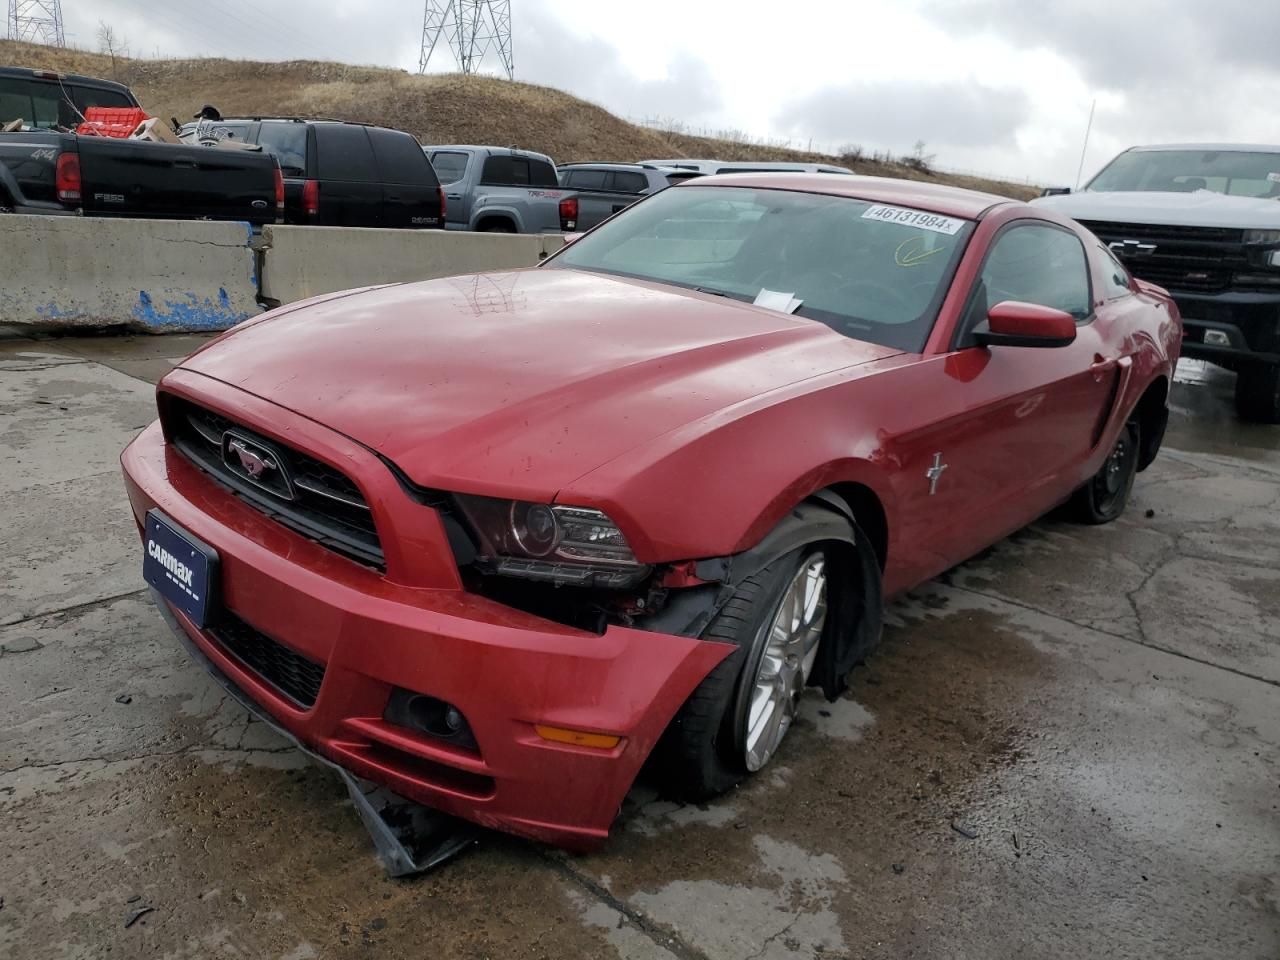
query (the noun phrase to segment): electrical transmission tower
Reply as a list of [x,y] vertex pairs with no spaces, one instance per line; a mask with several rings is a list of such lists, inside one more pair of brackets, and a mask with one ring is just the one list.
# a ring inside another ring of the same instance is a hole
[[61,0],[9,0],[7,30],[9,39],[19,41],[62,47],[66,46],[61,7]]
[[426,0],[420,56],[419,72],[424,73],[433,54],[439,46],[449,46],[463,74],[478,73],[486,56],[491,51],[496,53],[509,80],[513,78],[513,67],[510,0]]

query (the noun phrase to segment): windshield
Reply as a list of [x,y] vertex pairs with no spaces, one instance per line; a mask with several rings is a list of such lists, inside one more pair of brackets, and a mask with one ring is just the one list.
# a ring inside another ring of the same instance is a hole
[[1280,152],[1175,150],[1139,150],[1123,153],[1096,175],[1085,189],[1092,191],[1157,191],[1190,192],[1206,190],[1229,195],[1260,198],[1280,198]]
[[663,282],[778,309],[824,323],[846,336],[911,351],[922,349],[972,226],[969,221],[849,198],[781,190],[682,185],[653,195],[586,235],[548,263],[548,268],[573,268]]

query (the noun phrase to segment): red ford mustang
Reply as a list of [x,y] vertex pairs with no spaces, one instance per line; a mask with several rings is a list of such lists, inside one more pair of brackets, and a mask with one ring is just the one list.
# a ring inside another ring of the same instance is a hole
[[432,808],[521,835],[579,848],[601,841],[646,757],[682,797],[710,797],[767,764],[780,746],[806,684],[832,697],[879,637],[884,599],[938,574],[1064,502],[1086,523],[1113,520],[1161,443],[1181,329],[1176,306],[1162,290],[1134,279],[1088,231],[1046,209],[957,189],[858,176],[748,175],[699,179],[661,192],[597,227],[537,268],[351,291],[288,306],[239,327],[183,362],[158,385],[159,417],[122,454],[128,492],[145,545],[144,571],[168,613],[204,657],[300,743],[345,768]]

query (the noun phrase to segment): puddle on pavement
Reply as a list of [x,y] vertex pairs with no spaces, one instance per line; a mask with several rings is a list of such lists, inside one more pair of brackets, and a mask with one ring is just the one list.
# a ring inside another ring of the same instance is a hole
[[855,853],[860,867],[887,871],[910,850],[953,839],[949,823],[982,798],[993,773],[1018,759],[1028,689],[1045,674],[1047,660],[994,613],[948,611],[946,598],[925,591],[892,608],[895,620],[870,664],[855,671],[852,686],[836,704],[808,703],[769,771],[705,806],[682,806],[661,801],[647,783],[634,791],[609,844],[602,851],[579,859],[579,866],[595,875],[609,875],[612,891],[620,897],[658,896],[674,876],[684,883],[751,884],[768,872],[757,845],[761,836],[803,850]]

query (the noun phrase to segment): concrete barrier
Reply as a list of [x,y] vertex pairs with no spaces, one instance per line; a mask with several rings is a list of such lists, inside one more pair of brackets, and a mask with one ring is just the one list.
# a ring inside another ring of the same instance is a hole
[[433,230],[406,230],[274,225],[263,228],[265,255],[261,291],[264,298],[282,304],[335,291],[374,284],[413,281],[484,271],[532,266],[564,244],[559,235],[515,235]]
[[262,312],[264,302],[283,304],[328,292],[375,284],[417,280],[534,265],[564,244],[561,236],[317,227],[268,226],[257,239],[245,223],[0,215],[0,326],[26,330],[53,330],[121,325],[151,332],[223,330]]
[[151,332],[221,330],[261,312],[251,232],[245,223],[0,215],[0,324],[25,329],[58,329],[122,325]]

